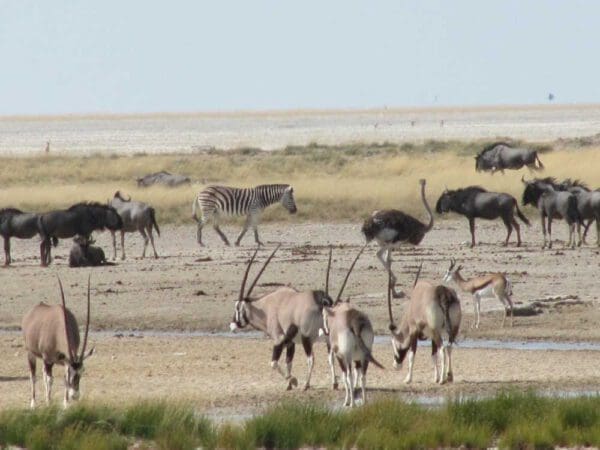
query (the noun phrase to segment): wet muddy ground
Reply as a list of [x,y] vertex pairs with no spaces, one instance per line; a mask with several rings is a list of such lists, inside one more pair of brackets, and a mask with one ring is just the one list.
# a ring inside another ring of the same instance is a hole
[[[246,261],[254,248],[249,236],[240,248],[223,246],[211,229],[206,231],[206,248],[196,246],[194,227],[165,227],[156,244],[161,258],[140,260],[141,237],[127,236],[128,259],[115,266],[92,270],[92,343],[98,352],[88,363],[83,383],[86,398],[122,402],[143,398],[160,397],[194,400],[201,409],[233,416],[255,411],[259,406],[284,398],[319,398],[335,403],[343,394],[330,391],[324,344],[318,346],[313,388],[308,392],[286,392],[283,380],[269,368],[271,342],[253,333],[249,339],[230,338],[225,335],[203,335],[196,332],[226,331]],[[374,396],[396,395],[407,398],[486,394],[510,386],[563,392],[594,391],[600,386],[600,352],[596,346],[547,348],[539,341],[600,343],[598,288],[599,251],[594,245],[570,251],[558,240],[553,250],[541,250],[541,234],[538,222],[523,231],[525,246],[501,246],[505,233],[501,223],[482,222],[478,227],[478,246],[473,250],[466,245],[469,235],[466,220],[453,219],[438,222],[419,247],[396,252],[394,268],[401,289],[411,285],[420,260],[424,261],[422,276],[440,281],[452,256],[463,265],[465,276],[492,271],[506,272],[513,284],[513,298],[523,315],[516,316],[514,327],[500,328],[502,308],[492,300],[483,300],[481,329],[470,329],[473,318],[470,295],[460,294],[464,315],[460,344],[454,351],[455,384],[440,387],[433,384],[429,347],[422,347],[417,354],[414,381],[409,387],[402,383],[405,373],[392,370],[390,344],[384,339],[377,341],[374,354],[389,370],[370,369],[368,382]],[[83,322],[88,269],[68,269],[67,262],[69,243],[64,240],[54,252],[57,258],[51,268],[39,268],[38,243],[34,241],[13,241],[13,267],[1,270],[0,323],[0,350],[5,355],[0,375],[1,407],[28,405],[29,383],[25,355],[18,329],[22,315],[38,301],[59,302],[56,274],[64,281],[68,305]],[[265,293],[282,283],[301,289],[323,288],[328,244],[334,244],[332,283],[334,292],[363,241],[359,224],[270,224],[259,227],[267,248],[259,253],[262,262],[277,241],[284,244],[258,284],[255,294]],[[354,304],[368,313],[377,331],[385,335],[388,322],[384,295],[386,275],[375,255],[376,247],[371,245],[359,261],[345,292]],[[527,348],[522,344],[469,345],[480,338],[498,341],[538,342],[539,347]],[[301,349],[296,354],[295,372],[302,385],[307,367]],[[110,256],[109,235],[100,234],[96,240]],[[559,222],[554,226],[556,239],[566,239],[566,226]],[[129,336],[132,329],[168,332],[150,334]],[[404,300],[394,300],[395,316],[401,317]],[[56,382],[55,401],[62,395],[62,382]],[[223,228],[231,238],[238,232],[237,226]]]

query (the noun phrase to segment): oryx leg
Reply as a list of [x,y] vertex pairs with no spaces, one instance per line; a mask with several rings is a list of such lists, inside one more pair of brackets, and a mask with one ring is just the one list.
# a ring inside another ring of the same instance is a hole
[[338,382],[337,377],[335,371],[334,355],[329,341],[329,338],[327,338],[326,347],[327,347],[328,359],[328,363],[330,367],[330,370],[332,382],[332,389],[337,390],[338,388]]
[[152,228],[154,226],[151,224],[147,229],[147,231],[153,251],[155,259],[158,259],[158,255],[156,250],[154,240]]
[[366,375],[368,367],[369,362],[370,361],[367,360],[363,361],[361,365],[360,376],[361,387],[362,399],[363,405],[366,404],[367,399],[366,398]]
[[121,242],[121,246],[122,254],[121,259],[124,260],[125,260],[126,256],[125,249],[125,231],[123,230],[120,231]]
[[[297,379],[291,376],[292,375],[287,376],[279,366],[278,361],[280,357],[284,347],[288,347],[290,343],[293,343],[293,340],[298,332],[298,327],[294,325],[291,325],[286,332],[283,337],[281,341],[273,347],[272,359],[271,363],[271,367],[283,376],[288,381],[288,390],[292,389],[295,386],[297,386]],[[291,363],[290,366],[291,369]]]
[[351,380],[351,361],[346,361],[342,358],[338,356],[338,362],[340,366],[342,371],[342,375],[345,389],[345,395],[344,406],[354,406],[354,400],[352,387]]
[[35,396],[36,372],[36,356],[31,353],[28,353],[28,363],[30,372],[31,392],[31,397],[30,406],[32,409],[35,408],[36,401]]
[[406,377],[403,383],[409,384],[412,380],[414,360],[417,348],[417,337],[411,337],[410,348],[408,355],[408,372]]
[[404,298],[405,296],[404,292],[398,292],[395,287],[397,278],[391,269],[391,265],[392,261],[391,256],[391,249],[383,247],[377,251],[377,256],[386,270],[390,272],[391,278],[392,294],[394,298]]
[[452,344],[448,344],[448,345],[444,347],[447,358],[447,369],[446,380],[449,382],[453,382],[453,373],[452,369],[451,362]]
[[306,336],[302,336],[301,341],[305,352],[307,357],[308,373],[306,382],[304,386],[304,390],[307,390],[310,386],[310,382],[314,364],[313,344],[311,338]]
[[295,352],[295,344],[296,343],[292,342],[287,345],[286,350],[286,373],[285,378],[287,379],[291,379],[291,375],[293,360]]
[[149,239],[143,226],[140,226],[138,229],[144,240],[144,242],[142,256],[140,257],[145,258],[146,251],[149,241]]
[[469,218],[469,224],[471,236],[471,247],[473,247],[476,245],[475,230],[475,219],[473,218]]
[[50,405],[51,395],[51,391],[53,382],[53,378],[52,373],[53,364],[51,364],[44,362],[44,381],[45,385],[46,403]]
[[438,353],[439,349],[437,344],[435,340],[432,340],[431,343],[432,352],[431,354],[431,358],[434,369],[434,383],[437,383],[439,378],[438,367]]

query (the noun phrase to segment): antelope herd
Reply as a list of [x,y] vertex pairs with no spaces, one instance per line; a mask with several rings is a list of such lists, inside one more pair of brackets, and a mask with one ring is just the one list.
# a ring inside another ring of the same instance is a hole
[[[460,331],[462,313],[460,300],[455,290],[439,281],[420,279],[420,268],[405,305],[404,312],[398,326],[394,319],[391,298],[403,298],[405,293],[396,291],[397,278],[392,271],[392,252],[405,244],[419,245],[427,234],[434,229],[434,217],[425,194],[426,180],[420,180],[421,199],[428,216],[426,224],[396,209],[375,211],[367,217],[361,229],[367,243],[361,248],[347,272],[335,299],[328,294],[332,252],[330,247],[324,288],[300,291],[286,285],[256,299],[250,295],[281,245],[274,249],[246,290],[248,277],[261,245],[257,229],[260,214],[268,206],[279,202],[292,214],[297,211],[293,188],[289,185],[264,185],[243,189],[221,186],[209,186],[193,200],[193,217],[197,223],[197,242],[202,245],[202,227],[210,222],[225,244],[230,243],[218,225],[223,215],[246,215],[246,222],[235,243],[239,245],[246,231],[252,226],[257,246],[244,271],[230,326],[231,331],[251,327],[262,331],[273,340],[271,367],[285,379],[287,390],[297,386],[299,381],[291,373],[296,344],[301,344],[307,358],[307,374],[303,389],[309,389],[314,363],[313,345],[320,339],[326,342],[333,389],[338,387],[334,361],[340,365],[345,391],[344,405],[355,406],[354,391],[360,381],[363,404],[366,400],[366,377],[369,364],[384,368],[373,356],[374,328],[367,314],[341,297],[355,264],[370,241],[375,240],[379,247],[377,255],[387,273],[386,292],[394,367],[399,368],[408,355],[408,370],[404,382],[411,383],[418,340],[430,340],[435,383],[453,382],[452,347]],[[51,263],[51,244],[57,245],[59,238],[75,237],[69,261],[71,266],[108,265],[103,250],[92,246],[91,232],[106,229],[111,232],[113,241],[113,260],[117,258],[116,231],[121,233],[121,258],[125,259],[124,234],[138,230],[144,239],[143,258],[149,242],[157,259],[153,231],[160,235],[153,208],[145,203],[133,201],[117,191],[108,203],[82,202],[65,209],[39,214],[23,212],[14,208],[0,209],[0,234],[4,237],[5,265],[11,264],[10,237],[25,239],[41,235],[40,260],[43,267]],[[90,322],[90,282],[88,278],[86,326],[81,351],[77,319],[66,306],[62,282],[58,279],[62,305],[37,304],[23,317],[22,326],[31,378],[31,407],[35,407],[36,359],[42,359],[46,401],[50,402],[53,365],[66,366],[64,405],[79,397],[79,387],[84,362],[94,351],[86,352]],[[523,204],[531,204],[540,211],[545,246],[552,247],[552,219],[566,219],[570,234],[569,246],[574,247],[576,225],[579,232],[578,245],[582,245],[581,225],[587,230],[596,219],[600,237],[600,199],[581,182],[566,180],[562,183],[548,177],[524,182]],[[501,218],[508,230],[504,245],[508,245],[512,230],[516,230],[518,247],[522,243],[520,230],[515,215],[528,226],[530,222],[519,209],[517,200],[509,194],[489,192],[477,185],[452,190],[445,190],[438,199],[435,210],[440,214],[452,211],[467,217],[471,233],[471,247],[475,246],[475,218],[492,219]],[[503,327],[509,314],[513,323],[512,286],[506,275],[499,273],[480,273],[472,278],[464,279],[460,267],[453,258],[442,280],[446,283],[454,282],[460,290],[473,296],[475,318],[474,327],[480,327],[480,299],[495,298],[504,306]],[[537,154],[498,143],[487,148],[477,157],[476,170],[501,170],[525,165],[537,171],[544,168]],[[280,368],[279,361],[285,349],[285,369]]]

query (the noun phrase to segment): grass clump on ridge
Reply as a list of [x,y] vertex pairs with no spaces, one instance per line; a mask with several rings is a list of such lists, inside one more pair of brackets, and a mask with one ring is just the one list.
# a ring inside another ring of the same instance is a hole
[[[476,142],[444,142],[433,141],[420,144],[358,144],[332,147],[313,144],[303,147],[290,147],[277,151],[248,149],[181,154],[119,156],[115,155],[11,157],[0,158],[0,178],[4,181],[0,196],[0,208],[11,206],[30,211],[39,212],[66,207],[79,201],[90,200],[105,202],[118,190],[155,206],[159,223],[191,224],[191,203],[196,194],[208,184],[222,184],[241,187],[284,182],[294,185],[298,214],[291,217],[281,206],[273,206],[265,211],[262,221],[359,221],[375,209],[397,208],[424,220],[426,216],[420,197],[418,179],[427,178],[427,197],[432,208],[443,190],[479,184],[489,190],[510,193],[520,201],[523,188],[520,178],[524,173],[526,177],[553,175],[559,178],[580,178],[594,188],[600,186],[600,174],[596,169],[597,148],[591,147],[575,151],[568,149],[542,154],[546,171],[532,174],[525,169],[493,175],[475,172],[473,156],[484,144]],[[157,187],[143,189],[136,187],[136,178],[161,169],[190,176],[193,184],[173,189]]]
[[566,399],[542,397],[533,393],[506,392],[489,399],[448,400],[446,406],[432,409],[394,399],[381,400],[352,410],[334,410],[322,404],[292,401],[269,408],[264,413],[239,424],[225,423],[218,426],[196,413],[191,405],[170,403],[165,401],[145,401],[130,406],[113,409],[104,405],[78,404],[65,411],[54,408],[41,408],[34,411],[10,410],[0,413],[0,446],[16,445],[30,449],[125,449],[135,444],[140,448],[157,448],[161,449],[226,448],[238,449],[315,447],[372,449],[451,448],[481,448],[495,446],[502,448],[552,448],[556,446],[600,446],[600,397],[596,396]]

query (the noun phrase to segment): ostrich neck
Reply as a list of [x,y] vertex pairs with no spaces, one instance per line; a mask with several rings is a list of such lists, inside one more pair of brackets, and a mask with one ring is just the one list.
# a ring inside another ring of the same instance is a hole
[[434,218],[430,207],[428,204],[425,194],[425,184],[422,184],[421,189],[421,195],[424,206],[429,216],[429,222],[426,227],[426,232],[430,231],[431,230],[433,226]]

